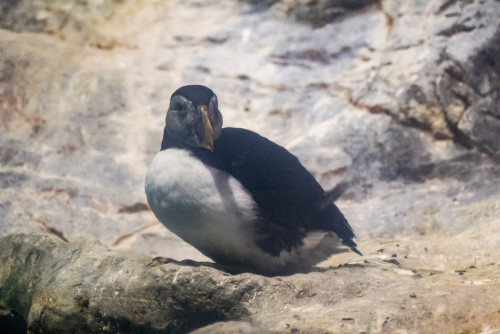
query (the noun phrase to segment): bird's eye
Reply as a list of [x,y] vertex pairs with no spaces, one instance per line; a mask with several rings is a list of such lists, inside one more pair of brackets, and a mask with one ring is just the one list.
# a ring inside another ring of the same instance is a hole
[[182,104],[178,101],[172,101],[169,109],[175,112],[179,117],[183,118],[186,116],[187,112],[187,108]]
[[181,107],[175,111],[177,112],[177,113],[179,117],[184,118],[187,114],[187,109],[182,107]]
[[180,103],[177,101],[171,101],[169,109],[174,110],[179,110],[181,107]]

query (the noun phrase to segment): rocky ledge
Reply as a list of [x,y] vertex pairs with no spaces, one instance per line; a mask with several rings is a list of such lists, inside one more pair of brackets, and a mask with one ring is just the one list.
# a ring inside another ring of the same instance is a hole
[[336,267],[324,268],[312,273],[270,278],[252,274],[231,275],[206,266],[197,267],[169,264],[157,267],[148,267],[151,258],[133,253],[109,250],[98,242],[81,239],[71,243],[66,243],[54,237],[45,235],[13,234],[0,239],[0,296],[3,312],[0,319],[3,328],[16,329],[20,332],[45,333],[182,333],[198,329],[198,333],[263,333],[267,330],[288,333],[333,333],[414,332],[484,332],[498,325],[500,318],[500,303],[498,291],[500,272],[499,264],[492,263],[457,271],[438,271],[408,270],[395,259],[385,260],[372,253],[356,263]]

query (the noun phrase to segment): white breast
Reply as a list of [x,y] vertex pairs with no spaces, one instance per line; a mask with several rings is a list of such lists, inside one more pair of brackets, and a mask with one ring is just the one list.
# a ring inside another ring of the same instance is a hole
[[155,156],[148,169],[145,186],[147,198],[151,208],[160,222],[183,239],[203,252],[208,250],[230,257],[238,256],[234,250],[251,247],[253,233],[252,226],[256,216],[256,205],[251,196],[237,180],[225,172],[205,165],[188,151],[180,149],[169,149],[160,152]]

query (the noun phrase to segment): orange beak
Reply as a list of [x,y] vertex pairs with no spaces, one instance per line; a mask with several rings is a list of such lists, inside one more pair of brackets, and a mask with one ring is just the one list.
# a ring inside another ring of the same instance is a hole
[[208,115],[206,108],[202,105],[201,110],[204,129],[204,136],[203,147],[211,151],[213,151],[213,130],[209,120]]

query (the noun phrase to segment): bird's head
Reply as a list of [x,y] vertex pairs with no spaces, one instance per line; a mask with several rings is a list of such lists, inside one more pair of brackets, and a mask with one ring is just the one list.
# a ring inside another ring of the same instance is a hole
[[189,85],[178,88],[171,96],[169,108],[167,112],[166,119],[165,134],[171,137],[175,140],[189,147],[202,147],[212,151],[214,142],[220,135],[223,121],[222,116],[218,108],[218,104],[217,97],[212,90],[204,86],[198,85]]

